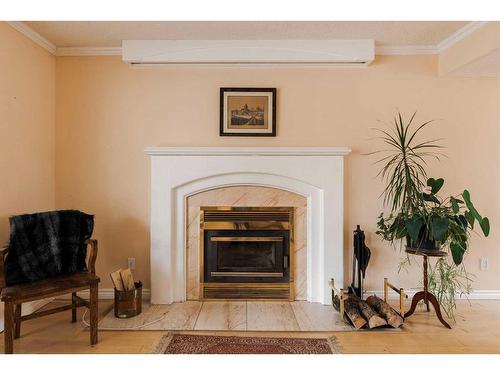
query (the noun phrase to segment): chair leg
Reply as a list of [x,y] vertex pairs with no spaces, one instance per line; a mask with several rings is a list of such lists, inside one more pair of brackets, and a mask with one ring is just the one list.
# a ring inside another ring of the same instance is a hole
[[72,323],[75,323],[77,320],[77,311],[76,302],[77,304],[76,296],[77,296],[76,292],[73,292],[72,295]]
[[22,303],[21,305],[20,303],[15,305],[15,333],[14,338],[17,339],[20,337],[21,327],[21,321]]
[[14,311],[14,304],[11,302],[5,302],[4,311],[4,341],[5,345],[4,350],[5,354],[13,354],[13,345],[15,324]]
[[98,284],[96,283],[91,285],[90,290],[90,341],[91,345],[97,344],[98,338],[98,327],[97,329],[98,321]]

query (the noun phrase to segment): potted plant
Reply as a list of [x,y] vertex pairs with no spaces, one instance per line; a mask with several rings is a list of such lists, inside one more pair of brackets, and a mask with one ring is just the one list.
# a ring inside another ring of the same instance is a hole
[[468,292],[470,288],[470,277],[467,273],[463,264],[463,259],[469,248],[469,242],[472,231],[479,227],[485,236],[489,236],[490,226],[488,218],[481,215],[472,203],[469,191],[465,189],[460,195],[451,195],[444,198],[438,195],[444,184],[444,178],[428,178],[426,173],[427,159],[432,158],[439,159],[441,146],[438,139],[418,142],[418,135],[433,121],[428,121],[412,128],[412,124],[416,113],[406,123],[399,112],[391,130],[380,130],[380,139],[387,145],[385,149],[370,154],[379,154],[383,156],[376,162],[383,165],[378,175],[387,183],[383,192],[384,203],[390,210],[389,215],[379,214],[377,225],[377,234],[390,243],[406,243],[406,247],[421,252],[447,251],[451,256],[453,262],[449,262],[447,257],[439,259],[434,268],[431,268],[428,287],[437,297],[448,316],[453,318],[456,292]]

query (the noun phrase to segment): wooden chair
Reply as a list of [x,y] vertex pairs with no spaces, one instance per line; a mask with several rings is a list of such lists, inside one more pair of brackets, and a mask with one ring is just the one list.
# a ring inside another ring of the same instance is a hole
[[[72,323],[76,322],[76,308],[84,306],[90,309],[90,344],[95,345],[98,340],[98,332],[97,328],[98,318],[98,284],[100,280],[95,273],[95,265],[98,249],[96,239],[86,240],[86,245],[90,247],[87,272],[79,272],[69,275],[54,277],[29,283],[10,286],[5,286],[4,263],[8,251],[7,247],[0,249],[0,277],[1,301],[5,302],[4,321],[5,354],[13,354],[13,341],[20,337],[21,322],[72,309]],[[71,304],[42,311],[37,311],[25,316],[21,316],[21,309],[22,303],[68,294],[72,293]],[[90,297],[88,301],[78,297],[76,292],[90,289]]]

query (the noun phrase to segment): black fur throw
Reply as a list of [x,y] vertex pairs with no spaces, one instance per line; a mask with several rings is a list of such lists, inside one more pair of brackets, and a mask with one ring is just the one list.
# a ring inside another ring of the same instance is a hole
[[10,233],[9,252],[6,259],[5,266],[6,286],[14,285],[86,270],[86,248],[85,241],[91,238],[94,224],[94,216],[75,210],[62,210],[13,216],[10,219]]

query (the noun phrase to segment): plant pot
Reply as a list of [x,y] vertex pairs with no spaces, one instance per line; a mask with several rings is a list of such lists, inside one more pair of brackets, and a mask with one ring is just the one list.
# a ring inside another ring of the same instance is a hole
[[412,241],[410,237],[406,236],[407,243],[407,247],[414,249],[416,249],[427,252],[440,252],[440,244],[434,240],[430,240],[428,237],[427,231],[423,230],[420,234],[416,241]]

